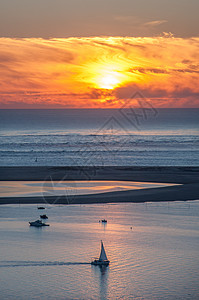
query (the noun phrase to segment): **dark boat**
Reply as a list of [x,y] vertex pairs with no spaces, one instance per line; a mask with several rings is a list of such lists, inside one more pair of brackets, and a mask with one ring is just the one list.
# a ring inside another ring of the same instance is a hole
[[44,209],[45,209],[45,207],[37,207],[37,209],[41,209],[39,210]]
[[40,215],[40,218],[43,219],[48,219],[48,217],[45,213],[44,215]]
[[51,226],[48,224],[44,223],[40,220],[35,220],[37,221],[29,222],[30,227],[31,226],[38,227],[47,226]]
[[106,219],[102,219],[101,222],[106,223],[107,223],[107,220]]

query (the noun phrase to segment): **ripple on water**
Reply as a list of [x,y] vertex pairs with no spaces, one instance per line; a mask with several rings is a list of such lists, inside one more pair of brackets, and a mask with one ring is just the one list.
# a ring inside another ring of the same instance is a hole
[[[0,225],[1,261],[0,260],[1,276],[0,288],[2,298],[18,299],[37,299],[38,296],[50,299],[130,299],[197,299],[198,295],[198,229],[199,201],[190,201],[188,206],[185,202],[170,203],[169,208],[167,203],[155,204],[127,204],[55,206],[51,206],[46,210],[49,218],[50,228],[29,228],[28,221],[37,217],[39,213],[35,205],[9,205],[1,206]],[[108,268],[102,269],[90,265],[91,258],[99,256],[100,248],[100,240],[103,240],[105,248],[110,264]],[[108,221],[105,226],[98,221],[105,217]]]

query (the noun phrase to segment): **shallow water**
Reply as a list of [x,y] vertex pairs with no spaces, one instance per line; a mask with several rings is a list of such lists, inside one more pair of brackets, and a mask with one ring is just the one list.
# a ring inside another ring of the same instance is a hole
[[[28,222],[39,218],[40,212],[35,205],[0,205],[0,241],[1,247],[0,268],[1,276],[0,287],[2,299],[138,299],[198,299],[199,295],[198,281],[199,277],[198,239],[199,233],[198,225],[199,209],[199,201],[135,204],[110,204],[54,206],[47,205],[45,212],[49,218],[50,227],[39,228],[29,227]],[[99,255],[101,238],[103,240],[107,256],[111,263],[109,267],[103,269],[89,264],[92,258]],[[107,224],[98,223],[103,217],[108,220]]]
[[92,194],[119,191],[131,190],[151,188],[156,188],[176,185],[178,184],[160,183],[147,182],[123,181],[91,181],[93,180],[85,181],[66,181],[62,180],[58,181],[50,180],[52,181],[0,181],[0,197],[12,197],[43,196],[62,196]]

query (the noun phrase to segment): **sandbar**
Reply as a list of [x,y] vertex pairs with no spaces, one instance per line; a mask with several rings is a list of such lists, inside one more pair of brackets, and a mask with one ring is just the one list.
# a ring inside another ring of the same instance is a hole
[[0,204],[83,204],[106,203],[135,202],[133,203],[146,202],[177,201],[199,200],[199,167],[141,167],[137,166],[133,167],[108,166],[90,167],[69,166],[61,167],[43,167],[37,166],[35,167],[0,167],[0,181],[28,181],[73,180],[111,180],[151,182],[176,183],[181,185],[157,188],[111,192],[100,194],[79,195],[73,196],[27,197],[0,197]]

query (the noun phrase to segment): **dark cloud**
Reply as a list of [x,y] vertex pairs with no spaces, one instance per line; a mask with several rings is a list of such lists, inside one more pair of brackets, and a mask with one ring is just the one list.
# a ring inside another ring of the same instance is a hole
[[134,68],[136,67],[129,69],[129,72],[133,73],[137,73],[138,72],[144,74],[152,73],[153,74],[172,74],[176,72],[179,73],[199,73],[199,70],[195,70],[199,68],[195,64],[194,68],[190,68],[176,69],[171,69],[171,68],[167,70],[158,68],[140,68],[142,67]]
[[123,50],[121,51],[126,51],[124,47],[125,46],[116,45],[108,43],[107,43],[100,41],[95,41],[94,39],[94,44],[110,48],[114,49]]
[[191,64],[193,62],[191,60],[185,59],[181,61],[183,62],[181,63],[186,64]]
[[194,99],[197,98],[198,100],[198,105],[199,103],[199,92],[197,92],[187,87],[187,88],[180,86],[176,85],[176,87],[174,86],[172,90],[168,90],[165,86],[165,89],[151,86],[147,86],[143,87],[142,85],[134,84],[124,87],[115,89],[115,94],[117,98],[118,99],[127,99],[131,98],[135,94],[144,98],[149,99],[159,98],[164,99],[164,98],[168,99],[183,98],[189,98],[193,97]]
[[199,70],[195,70],[191,68],[189,69],[176,69],[172,70],[172,72],[187,73],[199,73]]
[[15,62],[15,58],[12,56],[10,56],[10,54],[6,52],[6,53],[2,51],[1,50],[0,57],[0,64],[4,65],[2,64],[7,63],[5,64],[9,63],[13,62],[11,63]]
[[145,74],[149,73],[160,74],[168,74],[168,71],[164,69],[154,68],[143,68],[139,67],[137,68],[133,68],[129,69],[129,72],[134,73],[138,72],[141,73]]

